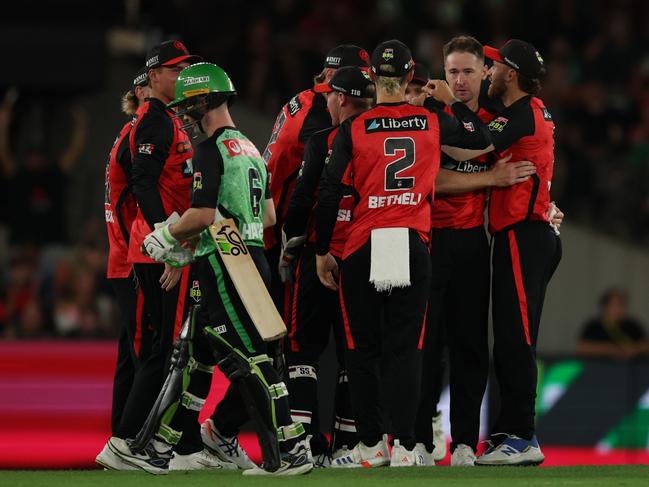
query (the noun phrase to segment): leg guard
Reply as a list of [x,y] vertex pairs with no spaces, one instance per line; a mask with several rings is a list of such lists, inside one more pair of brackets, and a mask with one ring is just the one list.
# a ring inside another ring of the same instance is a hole
[[183,432],[172,429],[169,425],[175,414],[179,404],[183,404],[189,410],[200,410],[205,400],[187,392],[191,374],[196,370],[212,374],[213,367],[200,364],[192,358],[192,343],[195,319],[198,308],[196,305],[190,312],[184,324],[173,350],[168,374],[161,390],[144,424],[131,445],[131,449],[135,452],[142,451],[153,437],[157,436],[170,445],[178,444]]
[[265,470],[274,471],[280,467],[281,461],[279,442],[294,439],[305,433],[302,425],[298,423],[280,426],[278,421],[275,401],[288,395],[288,390],[283,382],[269,384],[267,377],[272,375],[272,360],[266,355],[260,355],[249,358],[232,346],[213,329],[207,326],[204,331],[213,347],[218,360],[218,365],[221,370],[238,388],[257,432]]

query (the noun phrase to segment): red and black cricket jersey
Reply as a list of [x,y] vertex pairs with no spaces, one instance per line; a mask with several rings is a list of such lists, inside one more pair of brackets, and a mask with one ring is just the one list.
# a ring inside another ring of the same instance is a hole
[[129,140],[132,163],[132,187],[138,206],[137,214],[132,226],[128,257],[130,263],[155,263],[151,259],[142,255],[140,248],[145,236],[152,231],[155,223],[162,222],[175,210],[181,216],[189,206],[192,181],[192,168],[191,164],[192,148],[187,133],[183,130],[181,121],[159,100],[151,98],[141,105],[136,114],[137,118],[129,136]]
[[[314,215],[314,205],[317,195],[318,186],[326,163],[331,151],[333,141],[338,131],[338,127],[331,127],[318,132],[311,136],[305,146],[304,159],[296,181],[295,187],[289,202],[284,230],[288,238],[306,234],[309,243],[315,244],[316,238]],[[350,185],[349,174],[349,169],[343,177],[343,193],[339,204],[337,217],[330,243],[330,252],[337,257],[341,257],[351,222],[353,208],[358,200]]]
[[443,112],[398,102],[379,104],[366,112],[345,121],[341,126],[333,142],[331,155],[320,186],[316,211],[317,254],[322,255],[328,252],[338,211],[338,203],[342,194],[341,183],[345,174],[360,198],[352,213],[352,221],[343,253],[343,259],[365,244],[374,228],[406,227],[418,231],[423,241],[427,241],[430,228],[430,205],[440,161],[441,144],[470,148],[484,148],[490,143],[488,131],[477,115],[461,103],[455,102],[452,107],[455,118]]
[[525,182],[504,188],[492,188],[489,206],[489,228],[491,233],[497,232],[518,222],[526,220],[548,221],[547,213],[550,200],[550,189],[553,172],[554,158],[554,125],[551,115],[540,99],[532,96],[525,96],[506,108],[488,124],[495,150],[502,156],[512,153],[511,161],[520,161],[527,160],[533,162],[537,172]]
[[131,159],[128,136],[135,120],[134,118],[123,126],[111,149],[108,162],[105,169],[105,219],[107,228],[109,247],[107,274],[107,278],[125,278],[129,276],[131,271],[131,264],[127,262],[128,245],[131,227],[136,215],[137,208],[135,199],[129,187],[129,180],[131,173]]
[[275,226],[267,229],[264,236],[266,248],[270,248],[279,243],[282,226],[285,220],[289,202],[303,158],[305,144],[309,137],[317,131],[331,126],[331,119],[327,110],[325,97],[310,89],[302,92],[293,97],[281,110],[276,119],[271,137],[263,154],[264,159],[268,167],[270,178],[270,189],[276,210],[277,221]]
[[[479,190],[455,195],[444,195],[436,196],[432,204],[431,223],[432,228],[468,229],[484,225],[484,213],[486,201],[486,190]],[[469,161],[456,161],[444,153],[441,153],[441,168],[466,173],[487,171],[493,162],[493,154],[485,154]],[[479,118],[485,123],[489,123],[495,116],[480,106],[478,113]],[[447,106],[445,112],[451,113]]]

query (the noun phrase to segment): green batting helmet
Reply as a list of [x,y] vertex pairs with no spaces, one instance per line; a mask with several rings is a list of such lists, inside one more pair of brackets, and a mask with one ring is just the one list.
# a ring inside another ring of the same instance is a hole
[[191,65],[183,69],[175,82],[175,99],[167,105],[170,109],[186,102],[190,98],[202,95],[218,94],[220,99],[225,100],[232,96],[236,95],[236,91],[232,82],[224,70],[220,67],[211,63],[203,62]]

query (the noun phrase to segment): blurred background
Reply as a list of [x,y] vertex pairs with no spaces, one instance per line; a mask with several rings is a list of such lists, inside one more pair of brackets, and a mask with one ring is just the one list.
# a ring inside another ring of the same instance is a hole
[[[556,160],[552,196],[567,216],[562,231],[564,259],[548,290],[538,350],[554,374],[544,375],[539,390],[548,414],[570,387],[589,373],[606,383],[626,384],[615,396],[620,410],[593,413],[593,418],[612,417],[610,427],[581,441],[604,450],[618,446],[649,449],[649,375],[642,365],[649,320],[649,251],[649,21],[649,3],[639,0],[310,0],[237,1],[161,0],[63,0],[48,2],[25,0],[4,5],[0,25],[0,41],[5,61],[0,76],[0,356],[5,355],[0,372],[0,427],[24,419],[14,409],[25,409],[27,386],[17,389],[17,375],[26,378],[48,366],[42,355],[47,351],[71,361],[70,370],[78,369],[82,350],[94,349],[92,357],[106,361],[91,381],[109,381],[97,394],[108,394],[118,322],[114,299],[105,279],[107,242],[103,220],[104,169],[112,142],[125,120],[119,109],[120,96],[129,89],[133,74],[142,66],[147,49],[164,39],[181,39],[191,51],[225,68],[240,93],[233,114],[239,126],[263,151],[277,111],[294,94],[310,86],[328,50],[339,43],[355,43],[371,51],[379,41],[398,37],[410,46],[417,62],[425,64],[434,76],[443,76],[442,45],[456,34],[471,34],[486,44],[499,46],[511,37],[531,41],[545,58],[549,72],[541,95],[556,121]],[[603,341],[612,347],[593,349],[593,321],[615,330]],[[611,366],[593,373],[594,357],[607,356]],[[565,414],[545,431],[560,431],[571,423]],[[584,406],[580,399],[599,400],[577,390],[572,412]],[[634,432],[633,441],[619,441],[615,428]],[[31,398],[37,411],[49,411],[48,402]],[[90,408],[105,414],[101,401]],[[68,341],[81,340],[76,348]]]

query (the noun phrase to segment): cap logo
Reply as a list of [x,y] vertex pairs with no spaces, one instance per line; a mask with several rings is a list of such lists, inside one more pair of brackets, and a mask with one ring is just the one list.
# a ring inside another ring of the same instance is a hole
[[535,54],[538,61],[542,66],[544,64],[544,60],[543,59],[538,51],[536,51]]
[[382,53],[382,58],[387,61],[394,58],[394,52],[393,48],[385,48],[383,54]]
[[186,48],[182,42],[175,40],[173,43],[174,48],[183,52],[186,54],[188,54],[188,52]]
[[363,49],[359,52],[359,57],[364,61],[367,63],[369,63],[369,56],[368,52]]
[[341,57],[332,56],[328,56],[326,59],[326,63],[329,64],[337,66],[339,65],[341,61]]
[[338,85],[336,85],[332,83],[330,83],[330,86],[333,90],[338,91],[343,93],[347,93],[347,89]]
[[146,61],[146,64],[147,68],[152,66],[153,65],[158,63],[159,55],[156,55]]
[[140,74],[142,75],[137,76],[134,80],[134,85],[139,85],[147,80],[147,74],[145,73]]
[[369,72],[366,70],[361,70],[362,75],[366,78],[366,79],[371,81],[371,79],[369,75]]
[[507,57],[502,58],[512,67],[518,70],[520,69],[519,65]]
[[189,77],[183,80],[183,85],[186,86],[194,84],[209,82],[210,80],[209,76],[200,76],[198,77]]

